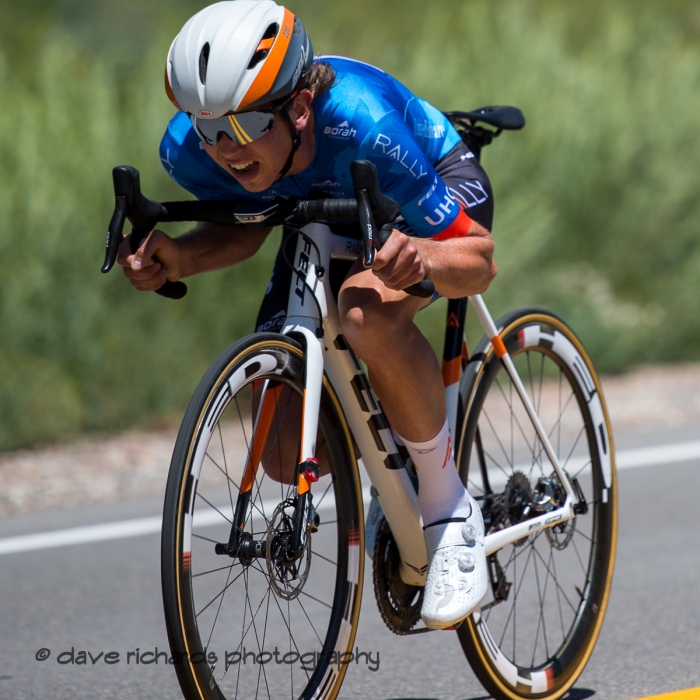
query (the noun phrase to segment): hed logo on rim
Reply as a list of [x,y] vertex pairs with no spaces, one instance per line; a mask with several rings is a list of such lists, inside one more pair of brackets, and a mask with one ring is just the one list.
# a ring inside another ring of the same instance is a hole
[[209,117],[213,116],[213,113],[209,111],[200,111],[199,114],[199,116],[204,117]]

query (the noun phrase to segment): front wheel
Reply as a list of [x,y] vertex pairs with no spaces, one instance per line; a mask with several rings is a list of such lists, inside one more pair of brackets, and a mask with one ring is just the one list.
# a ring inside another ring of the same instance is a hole
[[[184,697],[188,700],[232,700],[236,698],[336,698],[352,651],[359,615],[363,575],[363,520],[360,481],[349,432],[334,391],[324,379],[316,449],[321,465],[319,481],[313,484],[311,501],[299,494],[297,468],[299,454],[304,367],[304,351],[295,341],[276,334],[254,334],[234,344],[218,358],[202,380],[185,414],[171,463],[164,507],[161,558],[164,610],[172,656]],[[294,540],[296,523],[301,521],[300,540]]]
[[[500,334],[562,466],[573,482],[579,500],[576,518],[523,538],[488,557],[491,586],[480,608],[457,631],[466,656],[484,687],[497,699],[559,698],[570,689],[586,665],[599,634],[610,594],[616,546],[617,490],[612,435],[599,381],[589,357],[573,331],[557,317],[541,310],[520,310],[499,319]],[[566,496],[507,372],[485,339],[477,349],[461,382],[461,397],[465,411],[457,462],[461,477],[482,508],[487,534],[559,507]]]

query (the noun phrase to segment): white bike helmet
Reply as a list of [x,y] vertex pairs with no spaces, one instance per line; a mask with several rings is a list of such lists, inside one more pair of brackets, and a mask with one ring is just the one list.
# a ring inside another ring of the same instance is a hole
[[310,40],[301,23],[290,11],[270,0],[229,0],[208,6],[192,17],[184,26],[171,45],[166,66],[166,92],[177,108],[199,119],[215,119],[231,112],[239,112],[271,107],[289,97],[303,72],[312,66],[313,52]]

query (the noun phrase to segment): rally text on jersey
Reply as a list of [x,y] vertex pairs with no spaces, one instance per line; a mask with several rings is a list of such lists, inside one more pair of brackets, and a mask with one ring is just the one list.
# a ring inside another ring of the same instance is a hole
[[[410,158],[407,148],[402,151],[399,143],[388,150],[392,143],[391,139],[386,135],[379,133],[372,148],[376,149],[381,147],[382,153],[396,160],[408,170],[416,179],[420,179],[427,174],[427,170],[422,169],[424,168],[417,158],[410,166],[406,161],[406,157]],[[418,173],[413,169],[418,165]]]

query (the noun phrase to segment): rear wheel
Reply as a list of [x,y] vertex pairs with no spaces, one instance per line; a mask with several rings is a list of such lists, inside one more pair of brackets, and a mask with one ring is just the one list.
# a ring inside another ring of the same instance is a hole
[[[556,316],[536,309],[512,312],[497,323],[504,341],[563,469],[575,480],[580,510],[574,519],[523,538],[488,557],[491,587],[479,609],[457,630],[465,653],[482,684],[495,698],[513,700],[519,698],[558,698],[568,691],[584,668],[599,635],[611,588],[616,542],[617,495],[612,436],[598,377],[583,347],[572,331]],[[460,395],[466,408],[457,462],[461,477],[482,508],[487,534],[560,506],[566,498],[563,489],[509,377],[487,341],[481,341],[463,378]]]
[[[358,623],[363,573],[363,524],[360,480],[349,433],[335,395],[324,379],[316,452],[323,456],[320,480],[313,485],[311,506],[303,510],[302,548],[291,550],[295,509],[300,502],[295,475],[299,452],[304,360],[302,348],[294,341],[276,334],[256,334],[234,344],[217,359],[199,385],[183,420],[171,464],[165,500],[162,542],[162,579],[166,624],[175,666],[184,696],[189,700],[217,700],[239,698],[335,698],[341,686]],[[253,480],[241,540],[247,544],[222,553],[230,538],[244,473],[255,449],[259,466]],[[275,394],[275,405],[263,439],[257,441],[255,416],[262,391]]]

